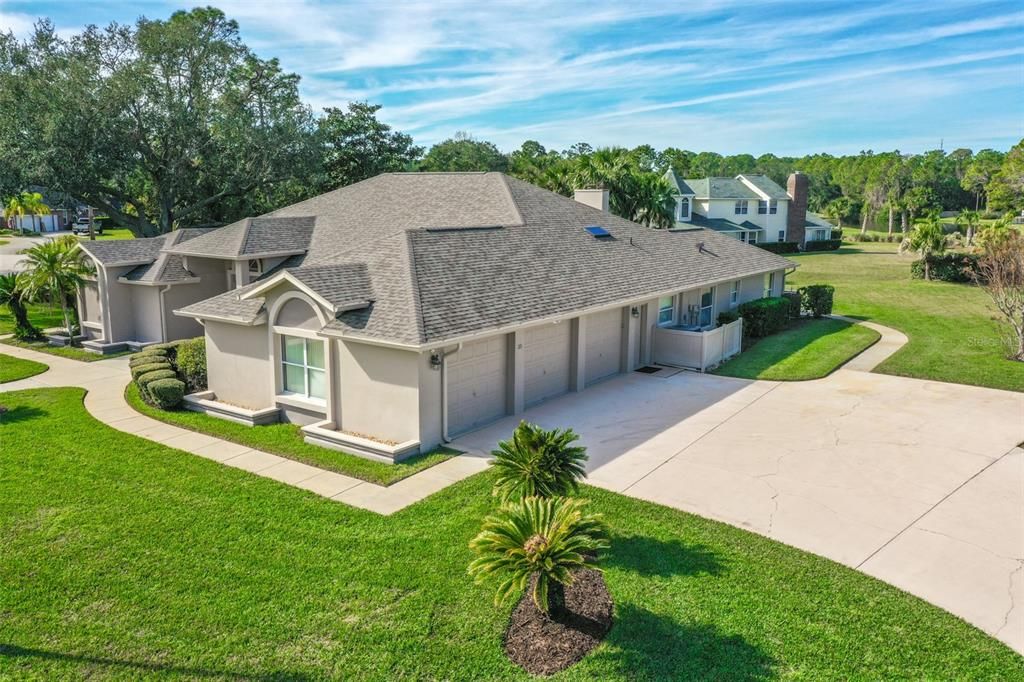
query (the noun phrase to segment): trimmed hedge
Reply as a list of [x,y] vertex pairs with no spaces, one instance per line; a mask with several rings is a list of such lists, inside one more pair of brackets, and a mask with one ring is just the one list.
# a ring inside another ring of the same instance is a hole
[[795,319],[801,317],[802,301],[802,297],[798,291],[784,291],[781,296],[788,301],[790,305],[790,318]]
[[[929,273],[932,280],[956,283],[969,283],[974,281],[971,273],[976,272],[979,256],[974,254],[949,253],[941,255],[935,255],[928,257],[929,265]],[[924,259],[920,259],[911,263],[911,277],[915,279],[924,279]]]
[[740,317],[739,313],[732,310],[720,312],[717,318],[717,323],[719,327],[737,321]]
[[139,376],[135,383],[139,386],[140,391],[144,396],[148,395],[147,390],[148,384],[158,380],[171,378],[172,379],[177,378],[177,375],[172,368],[147,372]]
[[167,410],[172,409],[180,405],[185,394],[185,384],[178,379],[170,378],[167,378],[154,381],[148,384],[148,393],[154,404],[161,409]]
[[156,362],[171,362],[164,351],[160,354],[154,353],[140,353],[132,356],[129,361],[129,366],[132,367],[144,364],[148,364]]
[[821,251],[838,250],[841,246],[842,242],[841,239],[831,239],[827,240],[814,240],[806,242],[804,248],[805,252]]
[[739,306],[738,311],[744,320],[743,329],[744,335],[750,338],[761,338],[772,334],[785,328],[788,324],[791,310],[790,303],[787,299],[780,297],[770,297],[750,301]]
[[207,371],[205,337],[200,337],[181,342],[178,346],[176,356],[176,365],[181,378],[191,392],[206,390],[207,386]]
[[822,284],[815,284],[800,288],[798,291],[802,308],[807,311],[815,318],[819,318],[832,313],[834,294],[835,289],[832,285]]
[[778,254],[796,253],[799,252],[799,245],[795,242],[766,242],[764,243],[756,243],[757,246],[767,251]]
[[131,373],[133,380],[137,381],[140,376],[148,372],[163,370],[171,370],[173,369],[170,363],[166,362],[153,362],[149,363],[139,364],[131,368]]

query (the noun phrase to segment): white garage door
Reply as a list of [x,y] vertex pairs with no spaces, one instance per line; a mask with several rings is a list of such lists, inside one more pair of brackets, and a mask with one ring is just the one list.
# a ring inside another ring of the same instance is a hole
[[524,334],[523,340],[525,364],[525,405],[532,405],[552,397],[568,392],[570,379],[571,337],[571,324],[568,320],[557,324],[550,324],[528,330]]
[[621,309],[592,314],[585,318],[585,380],[587,385],[599,380],[618,373],[620,369],[623,332],[622,328],[623,318]]
[[503,335],[465,344],[461,350],[448,358],[446,366],[448,391],[448,427],[451,434],[464,432],[494,420],[506,414],[507,387],[507,337]]

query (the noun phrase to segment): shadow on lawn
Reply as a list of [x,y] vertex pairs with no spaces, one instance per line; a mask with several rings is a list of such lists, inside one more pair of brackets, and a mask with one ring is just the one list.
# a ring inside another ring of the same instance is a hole
[[[48,415],[47,411],[39,408],[20,405],[9,409],[6,412],[0,413],[0,425],[2,425],[34,419]],[[0,397],[0,404],[2,404],[2,397]]]
[[736,635],[722,634],[715,626],[702,624],[681,624],[664,615],[657,614],[632,604],[617,605],[613,627],[603,646],[587,658],[600,667],[611,666],[626,679],[675,680],[728,680],[736,682],[749,682],[774,678],[774,660],[757,646]]
[[610,550],[606,556],[602,558],[602,564],[635,572],[644,575],[668,576],[679,575],[718,575],[724,572],[724,564],[715,553],[702,544],[688,544],[677,539],[667,541],[640,535],[612,537]]
[[74,664],[88,664],[118,669],[124,674],[131,676],[149,673],[171,674],[197,678],[218,678],[222,679],[291,681],[300,682],[311,679],[307,674],[286,671],[263,674],[244,673],[221,670],[186,667],[139,661],[121,660],[107,657],[64,653],[24,647],[12,644],[0,644],[0,662],[5,658],[14,659],[25,658],[27,663],[31,660],[61,661]]

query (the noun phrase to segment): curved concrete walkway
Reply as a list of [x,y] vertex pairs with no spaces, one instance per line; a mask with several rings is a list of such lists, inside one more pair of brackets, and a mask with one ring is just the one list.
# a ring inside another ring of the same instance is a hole
[[1015,446],[1024,440],[1024,393],[1020,393],[870,373],[908,341],[903,333],[874,323],[854,321],[880,332],[881,340],[825,378],[798,382],[753,381],[688,372],[615,377],[580,394],[559,398],[455,440],[456,448],[485,454],[523,418],[548,428],[572,426],[588,449],[588,483],[728,523],[851,566],[923,598],[959,616],[1024,654],[1024,450]]
[[124,391],[130,380],[127,356],[85,363],[2,344],[0,353],[30,359],[49,365],[49,370],[33,377],[0,385],[0,392],[37,388],[73,386],[86,389],[85,408],[96,419],[116,429],[268,478],[313,492],[324,497],[385,515],[389,515],[486,468],[487,458],[469,454],[457,456],[388,486],[383,486],[326,470],[152,419],[135,411],[124,399]]

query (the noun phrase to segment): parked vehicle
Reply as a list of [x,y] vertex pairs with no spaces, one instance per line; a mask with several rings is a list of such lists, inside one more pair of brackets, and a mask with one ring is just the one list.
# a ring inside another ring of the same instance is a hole
[[[90,230],[90,220],[87,216],[83,216],[76,219],[76,220],[72,227],[73,234],[78,235],[88,235]],[[98,235],[103,233],[103,226],[99,221],[95,221],[93,224],[94,233]]]

